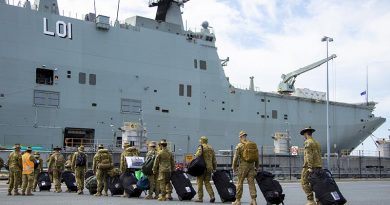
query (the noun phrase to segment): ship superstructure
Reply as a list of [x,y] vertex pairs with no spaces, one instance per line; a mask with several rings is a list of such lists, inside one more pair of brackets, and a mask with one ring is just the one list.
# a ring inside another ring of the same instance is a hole
[[[326,125],[325,117],[326,109],[325,100],[258,91],[254,90],[253,81],[250,89],[238,89],[231,85],[226,77],[215,45],[216,37],[205,21],[202,25],[202,30],[198,32],[183,29],[180,6],[187,1],[168,0],[150,1],[150,6],[158,6],[156,20],[138,16],[127,18],[124,23],[110,24],[109,17],[90,14],[83,20],[59,16],[57,0],[39,0],[33,4],[27,3],[22,7],[14,6],[0,1],[0,70],[0,144],[22,143],[40,145],[47,148],[57,145],[63,146],[70,141],[78,143],[83,139],[96,143],[101,142],[114,143],[121,140],[122,127],[125,122],[136,122],[146,128],[148,139],[157,140],[165,137],[172,143],[176,152],[185,153],[194,151],[201,135],[207,135],[210,143],[217,149],[226,150],[238,142],[238,132],[245,129],[251,138],[260,145],[272,146],[274,133],[288,131],[291,138],[290,144],[300,146],[304,143],[297,131],[309,125],[317,129],[315,135],[325,147]],[[385,119],[373,115],[375,103],[363,104],[354,104],[330,102],[330,119],[332,152],[343,149],[352,149],[384,123]]]

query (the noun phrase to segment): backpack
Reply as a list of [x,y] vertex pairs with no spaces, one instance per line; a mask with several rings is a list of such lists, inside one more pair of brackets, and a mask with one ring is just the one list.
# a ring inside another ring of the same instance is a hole
[[251,163],[257,161],[259,156],[258,147],[257,149],[257,144],[251,141],[248,141],[244,143],[242,156],[244,161]]
[[61,154],[57,154],[59,155],[54,156],[55,161],[54,163],[54,167],[59,169],[63,167],[64,166],[66,161],[65,160],[64,156]]
[[142,172],[146,175],[149,176],[153,175],[153,167],[155,159],[155,157],[157,156],[153,155],[152,156],[147,158],[147,159],[143,164],[141,168]]
[[83,153],[79,152],[77,155],[76,162],[76,166],[81,167],[81,166],[85,166],[86,164],[86,155]]
[[101,169],[110,169],[111,167],[110,158],[110,154],[107,152],[101,152],[100,155],[100,161],[98,165],[98,168]]

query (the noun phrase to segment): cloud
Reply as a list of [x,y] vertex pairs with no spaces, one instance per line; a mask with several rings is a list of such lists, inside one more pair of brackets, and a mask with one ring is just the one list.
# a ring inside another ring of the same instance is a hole
[[[218,51],[221,58],[230,57],[231,61],[225,71],[230,80],[234,84],[249,86],[249,76],[255,76],[255,84],[264,91],[275,91],[282,75],[326,57],[326,45],[320,41],[322,36],[327,35],[334,38],[334,42],[329,44],[329,53],[336,53],[339,57],[334,61],[329,63],[331,100],[353,103],[365,101],[359,94],[365,89],[366,67],[369,68],[370,89],[369,94],[371,99],[379,102],[376,113],[390,119],[390,100],[385,96],[390,96],[388,79],[390,79],[390,62],[389,58],[390,48],[390,31],[389,27],[390,17],[390,1],[336,0],[323,1],[319,0],[293,0],[289,1],[275,0],[192,0],[185,4],[183,18],[189,28],[199,27],[203,20],[207,20],[214,29],[217,36]],[[296,87],[305,87],[315,90],[326,91],[326,65],[316,69],[301,75],[297,79]],[[154,18],[155,8],[147,8],[147,0],[135,0],[133,1],[122,1],[119,17],[121,20],[134,15],[138,15]],[[78,14],[93,12],[93,0],[59,0],[60,10],[71,11]],[[98,13],[108,15],[115,21],[117,0],[96,0]],[[389,121],[383,126],[373,134],[380,137],[388,135]]]

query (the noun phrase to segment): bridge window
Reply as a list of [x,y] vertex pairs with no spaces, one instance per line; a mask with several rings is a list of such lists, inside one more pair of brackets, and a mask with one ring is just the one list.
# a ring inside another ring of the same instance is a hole
[[54,71],[50,69],[38,68],[36,70],[36,83],[39,84],[49,85],[53,85]]
[[199,63],[200,65],[200,69],[203,70],[207,70],[207,65],[206,61],[202,60],[201,59]]

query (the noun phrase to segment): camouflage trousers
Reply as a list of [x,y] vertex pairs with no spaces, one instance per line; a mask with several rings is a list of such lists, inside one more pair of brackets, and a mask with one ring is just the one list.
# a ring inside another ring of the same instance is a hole
[[18,180],[20,180],[19,175],[20,177],[21,171],[19,170],[14,170],[10,169],[9,174],[9,181],[8,192],[11,192],[13,189],[16,193],[17,192],[21,182]]
[[245,165],[244,162],[240,164],[238,171],[238,178],[237,185],[236,198],[237,200],[241,200],[243,192],[243,184],[246,177],[248,183],[250,195],[252,199],[256,199],[257,198],[257,194],[255,184],[255,180],[256,172],[253,165]]
[[85,166],[81,167],[76,167],[75,170],[75,175],[77,187],[78,192],[82,192],[84,189],[85,172],[86,168]]
[[53,176],[53,181],[55,189],[55,191],[62,191],[61,188],[61,171],[57,169],[55,169],[52,174]]
[[308,168],[303,168],[301,174],[301,178],[300,183],[301,181],[302,188],[305,193],[307,197],[307,200],[314,200],[313,190],[311,188],[308,177],[309,177],[310,171],[309,173]]
[[211,174],[213,174],[209,171],[205,171],[205,172],[202,176],[198,176],[197,178],[198,192],[198,199],[203,200],[203,184],[204,184],[207,191],[210,197],[210,198],[214,198],[214,192],[210,183],[211,178]]
[[34,171],[34,177],[33,188],[34,192],[36,188],[38,183],[38,176],[40,172],[40,171],[41,170],[37,169],[35,170]]
[[26,189],[27,189],[27,193],[31,193],[32,189],[33,189],[34,177],[34,172],[30,173],[32,174],[23,174],[22,177],[22,193],[26,193]]
[[160,189],[160,194],[164,197],[168,194],[172,193],[172,186],[170,182],[170,178],[171,174],[170,172],[160,172],[158,175],[158,181]]
[[149,188],[150,186],[148,193],[149,196],[152,196],[154,192],[157,197],[159,193],[159,189],[157,181],[157,175],[151,175],[147,176],[147,177],[149,181]]
[[100,193],[101,195],[103,188],[104,190],[104,192],[107,193],[108,191],[108,185],[107,181],[108,177],[108,174],[106,170],[97,169],[96,173],[97,183],[97,193]]

